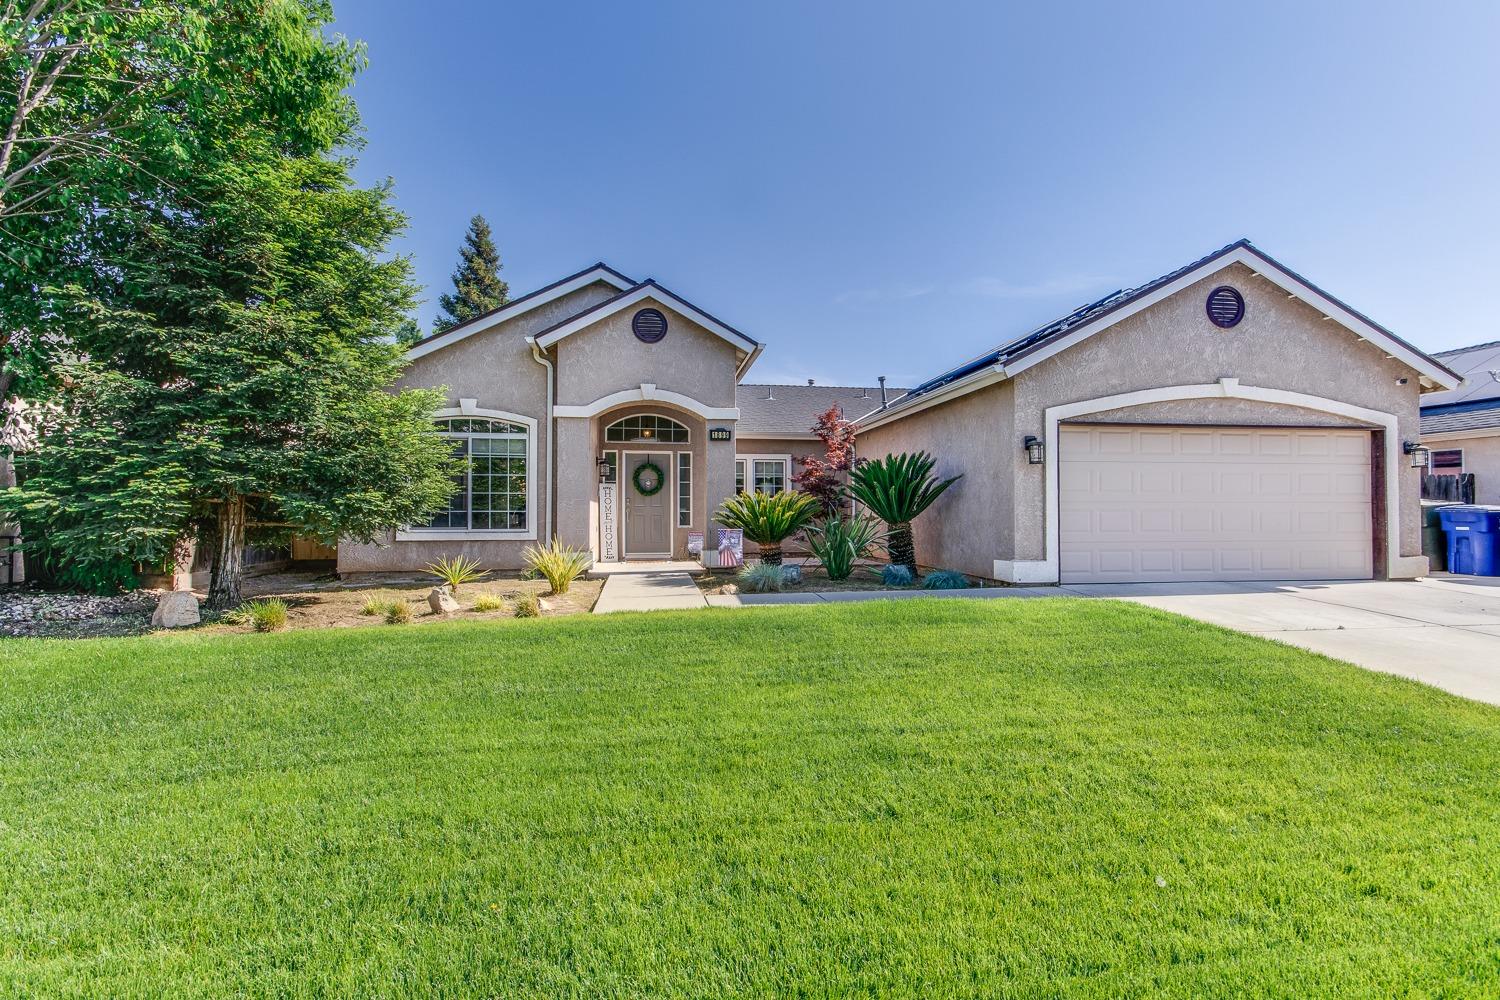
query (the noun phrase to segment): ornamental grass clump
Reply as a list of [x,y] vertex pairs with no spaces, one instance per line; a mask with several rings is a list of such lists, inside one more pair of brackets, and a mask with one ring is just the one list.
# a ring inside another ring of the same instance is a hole
[[835,513],[809,525],[805,532],[809,546],[820,561],[830,580],[842,581],[850,576],[858,560],[868,555],[871,549],[885,537],[880,521],[868,517],[839,513]]
[[482,593],[475,600],[471,610],[478,612],[491,612],[504,610],[506,605],[504,600],[501,596],[490,593]]
[[524,550],[523,557],[528,567],[547,580],[553,594],[558,595],[566,594],[574,580],[589,568],[591,556],[588,551],[563,544],[558,538],[554,537],[546,546],[531,546]]
[[881,572],[881,580],[883,585],[890,587],[909,587],[914,583],[915,579],[914,575],[910,569],[904,565],[892,563],[884,567]]
[[426,570],[447,585],[455,596],[461,585],[478,581],[488,575],[487,571],[482,570],[481,565],[477,560],[462,556],[456,557],[445,557],[427,565]]
[[399,600],[391,603],[386,609],[385,618],[386,624],[395,625],[411,623],[413,615],[410,605],[405,600]]
[[782,565],[762,562],[744,568],[736,575],[741,590],[750,593],[768,593],[782,591],[786,581]]
[[924,589],[933,590],[966,589],[970,586],[967,579],[962,573],[951,570],[936,570],[926,576],[922,584]]
[[517,600],[514,614],[515,618],[535,618],[540,616],[541,610],[539,597],[534,593],[527,593],[520,596]]
[[886,542],[892,563],[904,565],[915,575],[918,571],[911,523],[962,476],[940,480],[932,474],[936,459],[924,452],[898,454],[860,463],[850,472],[850,493],[868,510],[886,523],[889,534]]
[[776,494],[742,493],[724,500],[715,516],[716,522],[728,528],[744,530],[744,538],[757,544],[761,563],[779,566],[782,561],[782,542],[803,529],[822,509],[817,499],[799,491],[784,491]]
[[378,616],[384,614],[388,607],[388,602],[375,597],[370,597],[365,601],[360,610],[360,615],[371,617]]
[[258,632],[269,632],[284,629],[288,621],[288,607],[284,600],[274,598],[254,601],[246,605],[245,609],[253,629]]

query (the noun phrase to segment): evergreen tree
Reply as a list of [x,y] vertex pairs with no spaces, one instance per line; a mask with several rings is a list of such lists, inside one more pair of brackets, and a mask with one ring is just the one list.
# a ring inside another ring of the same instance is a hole
[[86,267],[55,295],[54,335],[68,347],[54,364],[57,411],[47,417],[40,446],[27,456],[23,486],[0,492],[0,510],[40,529],[44,555],[98,570],[91,582],[106,585],[121,565],[170,559],[184,538],[195,536],[215,552],[209,604],[222,608],[239,604],[244,544],[301,534],[332,543],[342,537],[368,541],[395,524],[415,521],[447,502],[453,461],[446,445],[429,431],[440,393],[425,390],[387,391],[401,370],[402,351],[392,338],[414,300],[408,261],[386,252],[404,224],[385,187],[359,189],[350,177],[351,161],[333,151],[350,147],[359,124],[346,92],[361,59],[357,50],[324,34],[332,12],[318,0],[260,0],[236,28],[245,36],[229,65],[235,79],[277,90],[277,115],[248,113],[231,102],[213,105],[210,136],[185,146],[162,188],[93,220],[87,252],[109,266]]
[[507,283],[500,278],[501,263],[499,253],[493,241],[491,228],[482,215],[477,214],[471,218],[460,253],[460,262],[452,277],[455,293],[440,295],[439,302],[442,311],[435,326],[439,330],[446,329],[504,305],[509,301]]

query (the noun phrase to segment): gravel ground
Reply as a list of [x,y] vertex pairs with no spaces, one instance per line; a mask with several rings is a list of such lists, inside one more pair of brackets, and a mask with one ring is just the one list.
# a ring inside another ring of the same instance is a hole
[[97,596],[55,592],[21,586],[12,588],[0,588],[0,636],[75,638],[134,635],[149,631],[149,622],[161,592],[152,590],[141,590],[115,596]]

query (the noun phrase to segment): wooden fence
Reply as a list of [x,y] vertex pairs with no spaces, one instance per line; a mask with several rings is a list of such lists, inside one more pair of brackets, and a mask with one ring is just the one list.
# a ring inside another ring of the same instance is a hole
[[1421,480],[1421,499],[1457,502],[1471,504],[1475,502],[1476,491],[1474,474],[1450,475],[1436,475],[1424,473]]

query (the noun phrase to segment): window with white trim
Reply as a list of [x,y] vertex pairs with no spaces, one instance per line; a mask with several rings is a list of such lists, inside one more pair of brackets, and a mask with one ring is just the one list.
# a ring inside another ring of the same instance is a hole
[[1446,449],[1438,450],[1434,449],[1429,452],[1429,473],[1436,475],[1458,475],[1463,473],[1463,449]]
[[687,443],[690,438],[688,429],[683,425],[668,418],[652,414],[643,414],[624,418],[607,426],[605,432],[605,442],[638,443]]
[[790,479],[790,456],[782,455],[749,455],[736,456],[736,493],[743,493],[748,491],[773,495],[790,489],[792,485]]
[[453,417],[436,420],[438,433],[452,441],[456,454],[466,459],[464,470],[454,480],[455,489],[447,509],[434,516],[427,526],[432,529],[467,530],[502,530],[525,531],[529,526],[528,492],[528,429],[521,424],[497,419],[476,417]]
[[747,461],[739,458],[735,463],[735,486],[736,494],[744,493],[746,490],[747,468]]
[[691,452],[678,452],[677,457],[678,487],[678,512],[677,523],[679,527],[692,527],[692,509],[691,505],[692,485],[692,477]]

